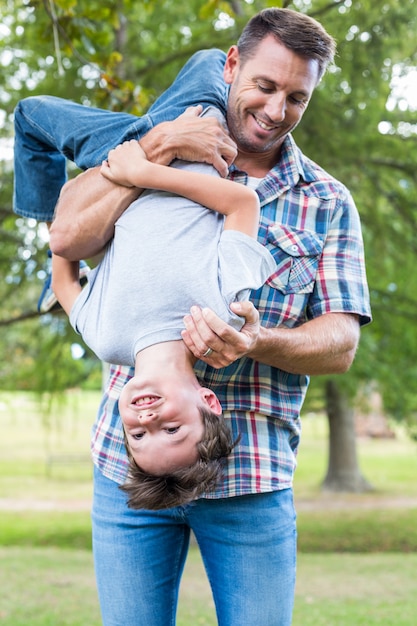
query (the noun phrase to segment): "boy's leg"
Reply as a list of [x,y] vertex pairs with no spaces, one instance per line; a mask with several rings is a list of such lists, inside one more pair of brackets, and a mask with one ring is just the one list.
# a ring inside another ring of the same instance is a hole
[[[14,211],[20,215],[34,218],[39,221],[52,221],[54,209],[61,189],[66,180],[66,159],[72,160],[83,169],[100,163],[107,155],[109,148],[119,143],[120,138],[137,118],[128,114],[118,114],[80,105],[63,99],[49,96],[34,96],[21,101],[15,109],[15,132]],[[149,122],[145,119],[144,124],[149,126]]]
[[296,565],[296,529],[292,490],[287,490],[215,500],[198,500],[188,509],[186,518],[194,532],[199,545],[213,593],[219,626],[290,626],[292,619]]
[[117,484],[103,476],[96,468],[94,478],[94,496],[92,516],[93,524],[93,549],[97,584],[102,615],[103,626],[158,626],[174,624],[177,605],[179,585],[189,544],[189,528],[184,524],[180,513],[173,509],[165,511],[136,511],[128,508],[126,504],[126,495],[119,489]]
[[176,118],[189,106],[198,104],[218,106],[224,110],[226,99],[226,89],[222,74],[225,57],[224,53],[218,50],[197,52],[186,64],[170,88],[155,101],[148,114],[140,118],[129,114],[112,112],[85,106],[50,96],[34,96],[21,101],[15,109],[15,164],[14,211],[20,215],[34,218],[39,221],[51,221],[60,190],[66,179],[66,159],[73,161],[83,170],[102,163],[111,148],[125,140],[135,138],[139,139],[158,123]]
[[229,88],[224,81],[223,73],[226,56],[224,52],[218,49],[201,50],[194,54],[181,70],[173,83],[154,103],[149,109],[148,114],[153,127],[161,122],[177,118],[187,107],[201,104],[205,108],[212,105],[225,115]]

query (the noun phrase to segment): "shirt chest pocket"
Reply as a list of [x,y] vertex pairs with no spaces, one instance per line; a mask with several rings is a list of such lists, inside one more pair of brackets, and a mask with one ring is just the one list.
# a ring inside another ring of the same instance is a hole
[[267,246],[274,258],[277,266],[276,270],[269,278],[267,282],[269,285],[285,294],[309,293],[313,290],[319,261],[324,244],[317,234],[311,231],[304,231],[281,225],[274,225],[268,229]]

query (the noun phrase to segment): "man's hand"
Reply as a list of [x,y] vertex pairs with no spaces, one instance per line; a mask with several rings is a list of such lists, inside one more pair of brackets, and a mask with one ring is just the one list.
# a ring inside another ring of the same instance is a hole
[[237,150],[236,145],[229,135],[227,130],[213,117],[199,117],[203,107],[199,106],[190,107],[176,119],[170,122],[163,122],[156,126],[140,140],[140,144],[144,150],[148,159],[152,162],[167,165],[176,158],[194,162],[205,162],[213,165],[222,177],[227,177],[228,168],[237,156]]
[[[245,318],[245,323],[241,330],[237,331],[222,320],[209,308],[201,309],[196,306],[192,307],[190,314],[184,317],[185,330],[181,332],[183,341],[196,358],[201,359],[216,368],[226,367],[252,350],[256,344],[260,329],[259,314],[251,302],[233,302],[230,308],[237,314]],[[203,355],[209,348],[213,351],[205,357]]]
[[[115,222],[131,202],[138,197],[142,190],[118,185],[102,175],[99,165],[78,176],[63,187],[51,229],[51,248],[53,252],[70,260],[76,260],[93,256],[99,252],[113,235]],[[213,164],[223,178],[227,175],[229,166],[233,161],[237,153],[235,144],[228,134],[226,129],[214,118],[199,118],[202,106],[189,108],[174,121],[161,123],[152,129],[139,142],[149,161],[167,166],[175,158]]]
[[[250,301],[232,304],[233,311],[245,318],[246,322],[239,333],[216,316],[211,310],[192,307],[191,314],[184,318],[185,330],[181,332],[184,342],[197,359],[201,359],[216,368],[225,367],[244,355],[248,355],[254,360],[290,373],[310,375],[336,374],[346,372],[352,364],[357,347],[360,333],[358,316],[354,314],[328,313],[308,321],[298,327],[288,328],[284,326],[269,328],[260,325],[258,312]],[[210,347],[211,351],[207,357],[202,356]]]

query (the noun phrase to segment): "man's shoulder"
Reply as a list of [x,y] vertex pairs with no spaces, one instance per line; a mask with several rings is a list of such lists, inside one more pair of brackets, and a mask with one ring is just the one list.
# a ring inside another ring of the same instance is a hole
[[343,195],[343,196],[351,194],[344,183],[338,179],[322,166],[312,159],[304,154],[295,144],[293,144],[297,157],[299,171],[302,179],[314,194],[321,190],[326,195],[330,194]]

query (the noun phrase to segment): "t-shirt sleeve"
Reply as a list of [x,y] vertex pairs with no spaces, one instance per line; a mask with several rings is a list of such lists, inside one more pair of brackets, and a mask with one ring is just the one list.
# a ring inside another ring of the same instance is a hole
[[251,290],[260,288],[274,271],[276,266],[274,259],[267,249],[254,239],[238,231],[226,230],[222,233],[219,243],[218,255],[219,259],[219,282],[224,299],[228,305],[234,301],[248,300]]

